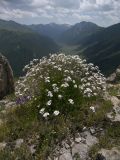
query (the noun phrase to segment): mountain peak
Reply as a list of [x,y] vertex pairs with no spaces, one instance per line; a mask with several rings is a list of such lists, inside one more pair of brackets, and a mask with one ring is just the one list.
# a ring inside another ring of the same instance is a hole
[[100,27],[94,23],[85,21],[83,21],[78,23],[77,23],[73,26],[76,27]]
[[81,43],[79,42],[85,38],[85,37],[90,35],[102,29],[102,27],[100,27],[97,25],[91,22],[81,21],[83,22],[80,22],[72,26],[65,32],[64,33],[61,37],[60,41],[63,43],[70,44],[76,44]]
[[30,28],[29,28],[26,26],[18,23],[14,21],[10,20],[9,21],[0,19],[0,29],[3,30],[14,31],[18,31],[31,32]]

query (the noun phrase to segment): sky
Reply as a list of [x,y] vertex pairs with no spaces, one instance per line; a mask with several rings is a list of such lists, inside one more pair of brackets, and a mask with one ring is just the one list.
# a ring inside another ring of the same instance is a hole
[[62,23],[69,24],[73,24],[78,23],[82,21],[88,21],[93,22],[101,26],[109,26],[113,24],[118,23],[120,22],[120,0],[0,0],[0,19],[8,20],[12,20],[23,24],[42,24],[53,23],[64,24]]

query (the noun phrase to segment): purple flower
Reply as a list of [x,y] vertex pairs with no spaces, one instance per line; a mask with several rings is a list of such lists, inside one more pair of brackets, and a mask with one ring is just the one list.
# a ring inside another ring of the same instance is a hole
[[30,100],[31,98],[31,96],[24,96],[22,97],[18,97],[16,100],[16,104],[19,105],[23,104]]

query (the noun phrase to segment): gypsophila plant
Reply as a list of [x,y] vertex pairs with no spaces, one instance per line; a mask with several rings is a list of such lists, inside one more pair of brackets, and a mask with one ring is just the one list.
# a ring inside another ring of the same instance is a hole
[[[22,104],[29,100],[33,99],[33,105],[38,108],[38,112],[42,117],[47,118],[60,115],[61,114],[69,115],[73,110],[79,110],[82,105],[88,101],[93,99],[98,96],[102,96],[104,91],[106,90],[106,80],[104,76],[100,72],[99,68],[91,63],[87,64],[86,60],[82,60],[78,55],[71,56],[73,55],[58,54],[59,55],[55,54],[49,56],[49,58],[44,57],[40,60],[36,59],[32,60],[29,65],[25,66],[24,71],[26,71],[26,76],[18,80],[16,87],[16,92],[17,102],[18,104]],[[89,109],[94,110],[94,107]]]

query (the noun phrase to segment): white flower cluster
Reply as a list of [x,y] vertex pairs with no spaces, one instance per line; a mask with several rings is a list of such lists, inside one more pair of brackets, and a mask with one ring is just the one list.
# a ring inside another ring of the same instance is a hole
[[[45,112],[45,108],[43,108],[38,112],[45,118],[47,118],[50,114],[47,112]],[[57,116],[61,113],[57,110],[55,110],[53,113],[54,116]]]
[[[16,96],[18,97],[29,96],[33,98],[40,95],[42,95],[45,90],[45,92],[47,99],[44,103],[44,108],[41,108],[39,112],[42,116],[46,118],[51,115],[50,108],[54,105],[55,107],[54,101],[60,101],[61,102],[66,96],[66,91],[67,89],[71,89],[72,87],[84,97],[86,97],[90,98],[96,96],[102,95],[103,93],[106,89],[106,80],[103,74],[101,74],[99,68],[95,66],[91,63],[87,64],[86,60],[82,60],[78,55],[67,55],[60,53],[62,54],[56,54],[50,55],[50,57],[49,58],[43,57],[43,58],[39,60],[35,60],[31,61],[29,65],[25,66],[24,70],[28,71],[27,72],[25,77],[21,78],[18,81],[16,87]],[[72,97],[72,93],[69,93],[68,99],[66,100],[66,104],[73,105],[75,104],[74,98]],[[56,116],[60,114],[62,112],[56,107],[52,111],[52,115]],[[93,107],[90,109],[94,111]],[[42,89],[44,88],[44,91]],[[41,88],[39,87],[42,86]]]

